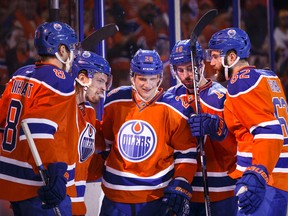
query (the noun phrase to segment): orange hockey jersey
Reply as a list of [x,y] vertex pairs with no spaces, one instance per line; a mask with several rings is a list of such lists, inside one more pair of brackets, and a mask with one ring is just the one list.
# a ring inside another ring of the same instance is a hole
[[[209,136],[205,136],[204,143],[204,147],[206,158],[206,163],[210,201],[215,202],[234,196],[235,180],[229,177],[228,173],[234,170],[236,165],[236,147],[237,147],[235,138],[229,131],[225,139],[221,141],[215,141]],[[221,85],[209,79],[207,83],[200,88],[200,97],[201,113],[208,113],[219,116],[223,119],[224,105],[226,97],[226,89]],[[175,95],[176,100],[181,101],[185,110],[184,114],[188,117],[193,113],[195,113],[195,98],[194,94],[188,94],[187,89],[181,84],[170,88],[168,91]],[[200,159],[200,154],[198,157],[198,166],[196,174],[192,183],[193,193],[191,201],[194,202],[204,202],[204,192],[202,170]]]
[[124,203],[142,203],[152,201],[163,197],[163,190],[172,178],[180,176],[186,178],[190,183],[195,173],[197,155],[196,148],[196,139],[192,137],[187,119],[176,107],[181,106],[180,102],[175,100],[172,94],[163,94],[163,90],[159,89],[160,92],[149,102],[135,101],[135,93],[130,86],[114,89],[109,93],[104,105],[103,128],[103,133],[107,143],[112,145],[110,153],[105,163],[102,181],[102,188],[106,196],[112,201]]
[[266,167],[270,175],[270,179],[269,184],[277,188],[288,191],[288,135],[287,124],[288,120],[287,109],[287,104],[284,92],[279,79],[274,72],[268,70],[256,69],[253,67],[243,67],[231,79],[228,85],[228,94],[224,112],[225,120],[230,131],[234,133],[236,137],[238,145],[237,154],[237,170],[230,175],[235,178],[239,178],[248,166],[252,164],[261,164]]
[[40,177],[25,136],[19,122],[23,120],[27,122],[41,158],[44,167],[53,162],[64,162],[68,164],[68,168],[69,178],[67,186],[73,185],[75,163],[76,161],[78,130],[76,124],[77,111],[74,84],[74,80],[66,73],[53,65],[43,64],[37,64],[24,67],[17,70],[8,84],[3,96],[0,101],[1,112],[0,113],[0,127],[3,132],[3,137],[1,141],[0,166],[0,199],[12,201],[18,201],[38,196],[37,191],[43,184]]
[[94,109],[89,102],[85,102],[85,103],[78,105],[78,123],[80,134],[78,142],[78,160],[76,164],[75,175],[75,182],[77,193],[77,197],[71,197],[72,205],[72,215],[86,215],[86,207],[84,202],[84,198],[88,173],[88,167],[93,154],[95,150],[96,118],[96,113]]

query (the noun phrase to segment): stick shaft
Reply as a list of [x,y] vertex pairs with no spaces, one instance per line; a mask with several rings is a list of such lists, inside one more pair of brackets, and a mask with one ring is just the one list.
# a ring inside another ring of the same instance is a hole
[[[194,92],[195,98],[196,114],[200,114],[201,112],[200,97],[200,90],[199,92],[200,87],[201,73],[200,69],[194,67],[194,59],[193,54],[195,53],[196,56],[196,42],[198,38],[198,37],[206,26],[217,16],[218,12],[216,9],[212,9],[204,14],[198,21],[190,35],[191,58],[191,62],[194,78],[193,76]],[[200,148],[200,156],[202,171],[203,182],[204,192],[205,206],[206,216],[211,216],[210,198],[209,195],[208,179],[206,163],[206,158],[204,146],[204,137],[198,137],[198,145]],[[204,71],[201,72],[204,73]]]
[[[35,143],[33,139],[28,125],[27,122],[23,121],[22,120],[21,125],[23,130],[26,137],[32,154],[35,162],[37,166],[44,185],[47,185],[48,181],[47,175],[46,175],[44,167]],[[61,216],[61,214],[60,210],[58,206],[53,207],[53,209],[56,216]]]

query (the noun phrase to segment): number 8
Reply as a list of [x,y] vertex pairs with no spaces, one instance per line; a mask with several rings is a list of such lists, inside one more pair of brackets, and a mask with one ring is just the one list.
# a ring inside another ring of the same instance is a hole
[[18,127],[17,127],[19,123],[20,115],[22,111],[22,103],[18,100],[11,100],[7,117],[6,122],[7,125],[6,125],[3,136],[2,148],[6,151],[11,152],[16,148]]

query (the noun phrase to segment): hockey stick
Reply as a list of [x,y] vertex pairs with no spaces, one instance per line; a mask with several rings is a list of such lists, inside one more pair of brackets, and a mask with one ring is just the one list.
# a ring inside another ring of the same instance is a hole
[[48,21],[51,22],[57,21],[61,20],[59,19],[60,15],[59,17],[60,11],[59,4],[59,0],[49,0],[49,14]]
[[119,29],[117,25],[112,23],[110,24],[108,24],[99,29],[95,31],[87,37],[81,42],[81,46],[83,50],[85,50],[95,52],[95,46],[101,41],[109,37],[114,35]]
[[[198,37],[206,26],[217,16],[218,12],[216,9],[212,9],[205,13],[199,20],[191,33],[190,38],[191,58],[191,62],[193,70],[193,76],[194,74],[193,80],[194,88],[195,102],[196,110],[196,114],[201,114],[200,100],[200,96],[199,91],[200,85],[201,73],[199,69],[198,68],[194,68],[194,60],[193,56],[194,52],[196,55],[196,42]],[[206,157],[204,147],[204,137],[197,137],[198,145],[200,148],[200,158],[202,170],[203,182],[204,192],[205,206],[206,216],[211,216],[211,212],[210,201],[209,193],[208,180],[206,164]]]
[[[45,169],[43,165],[35,143],[33,139],[29,128],[27,122],[23,121],[22,120],[21,125],[27,139],[30,149],[34,159],[37,166],[42,180],[45,186],[46,185],[48,184],[48,178],[45,172]],[[56,216],[61,216],[61,214],[60,210],[58,206],[54,206],[53,210]]]

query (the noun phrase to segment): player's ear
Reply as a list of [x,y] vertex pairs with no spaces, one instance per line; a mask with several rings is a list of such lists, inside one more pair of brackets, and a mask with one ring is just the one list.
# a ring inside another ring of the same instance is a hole
[[228,56],[228,60],[233,63],[237,58],[237,54],[233,51],[229,53]]
[[80,72],[78,75],[78,79],[83,83],[89,82],[88,78],[84,72]]
[[61,56],[65,55],[63,54],[67,52],[65,45],[61,44],[63,45],[59,45],[58,50],[59,55]]

